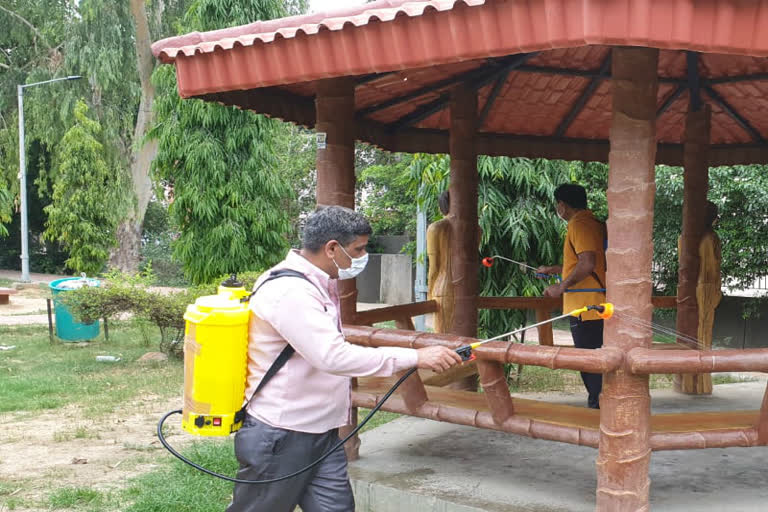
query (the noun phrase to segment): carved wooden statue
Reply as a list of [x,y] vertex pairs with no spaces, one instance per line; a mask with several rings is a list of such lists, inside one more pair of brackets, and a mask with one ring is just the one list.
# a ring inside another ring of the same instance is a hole
[[[722,298],[721,285],[721,242],[713,227],[718,217],[718,210],[716,204],[707,201],[706,217],[707,223],[698,248],[699,266],[696,294],[698,309],[698,325],[697,338],[700,343],[699,350],[710,350],[712,346],[712,339],[715,311]],[[704,374],[682,374],[681,390],[686,393],[697,394],[712,394],[712,382],[710,373]]]
[[449,199],[447,192],[442,194],[439,199],[439,207],[445,218],[430,225],[427,231],[427,251],[429,267],[428,274],[428,299],[437,301],[438,311],[434,316],[434,332],[443,333],[450,332],[452,324],[454,309],[454,301],[451,266],[451,242],[452,230],[449,215]]

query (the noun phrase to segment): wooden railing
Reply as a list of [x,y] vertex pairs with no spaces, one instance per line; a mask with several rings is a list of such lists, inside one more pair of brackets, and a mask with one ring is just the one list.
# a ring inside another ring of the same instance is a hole
[[[768,349],[714,351],[633,349],[628,355],[610,346],[592,350],[550,345],[511,344],[499,341],[487,344],[474,350],[481,375],[482,393],[453,390],[437,386],[421,373],[414,373],[383,406],[383,410],[454,423],[515,433],[532,437],[596,447],[599,439],[599,411],[590,409],[510,397],[501,369],[506,363],[513,363],[606,374],[621,368],[635,374],[729,371],[768,371]],[[768,445],[768,387],[759,411],[702,412],[652,415],[650,444],[653,450],[661,450]],[[346,325],[343,332],[348,341],[364,346],[421,348],[436,344],[454,348],[474,342],[473,338],[413,331],[413,316],[438,312],[434,300],[365,311],[356,315],[356,325]],[[538,319],[550,318],[551,312],[562,307],[558,299],[484,297],[479,300],[479,308],[535,310]],[[354,407],[374,407],[395,379],[359,379],[352,394]],[[676,307],[675,297],[653,297],[653,306],[659,308]],[[384,321],[395,321],[397,329],[374,328],[370,326]],[[541,341],[548,338],[539,331]]]

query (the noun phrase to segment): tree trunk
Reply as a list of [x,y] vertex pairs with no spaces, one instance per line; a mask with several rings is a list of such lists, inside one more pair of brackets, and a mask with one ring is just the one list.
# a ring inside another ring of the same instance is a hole
[[131,182],[135,202],[128,216],[118,228],[117,234],[118,246],[111,256],[109,264],[123,271],[134,271],[138,268],[141,239],[141,228],[144,216],[152,194],[152,185],[149,173],[152,161],[156,155],[158,146],[155,140],[144,142],[143,140],[152,122],[152,110],[155,93],[155,89],[151,82],[151,77],[154,67],[154,61],[151,51],[151,38],[144,0],[131,0],[131,10],[134,21],[136,33],[135,39],[138,71],[141,87],[141,98],[133,138],[133,148],[131,156]]

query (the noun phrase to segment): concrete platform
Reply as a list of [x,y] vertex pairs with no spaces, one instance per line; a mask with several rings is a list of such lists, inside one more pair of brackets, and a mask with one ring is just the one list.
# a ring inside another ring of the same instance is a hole
[[[478,512],[482,511],[569,512],[594,511],[595,503],[597,450],[590,448],[408,417],[404,417],[362,435],[361,459],[349,465],[359,512]],[[768,447],[653,452],[651,463],[651,509],[669,512],[755,512],[768,510]],[[677,394],[670,390],[652,390],[653,412],[759,409],[766,386],[765,381],[717,385],[711,397],[690,397]],[[539,398],[554,402],[581,405],[586,398],[580,394],[526,394],[525,398]]]

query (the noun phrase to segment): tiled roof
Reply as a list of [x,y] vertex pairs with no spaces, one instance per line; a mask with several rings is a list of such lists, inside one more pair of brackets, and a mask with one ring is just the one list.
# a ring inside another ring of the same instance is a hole
[[[680,144],[689,100],[689,75],[701,88],[701,99],[712,107],[712,144],[763,145],[768,135],[768,19],[768,2],[736,0],[647,0],[621,1],[593,0],[384,0],[338,11],[286,18],[204,33],[193,33],[156,42],[152,51],[164,62],[176,62],[180,95],[232,104],[305,125],[314,123],[313,98],[317,79],[346,76],[355,77],[360,138],[392,149],[425,151],[445,148],[438,138],[448,127],[447,92],[459,82],[472,84],[478,90],[483,132],[489,135],[509,135],[579,143],[607,140],[611,117],[610,46],[617,45],[660,47],[657,137],[661,143]],[[687,53],[697,51],[696,71],[689,74]],[[391,134],[408,131],[424,137],[397,137]],[[492,97],[491,109],[484,107]]]

